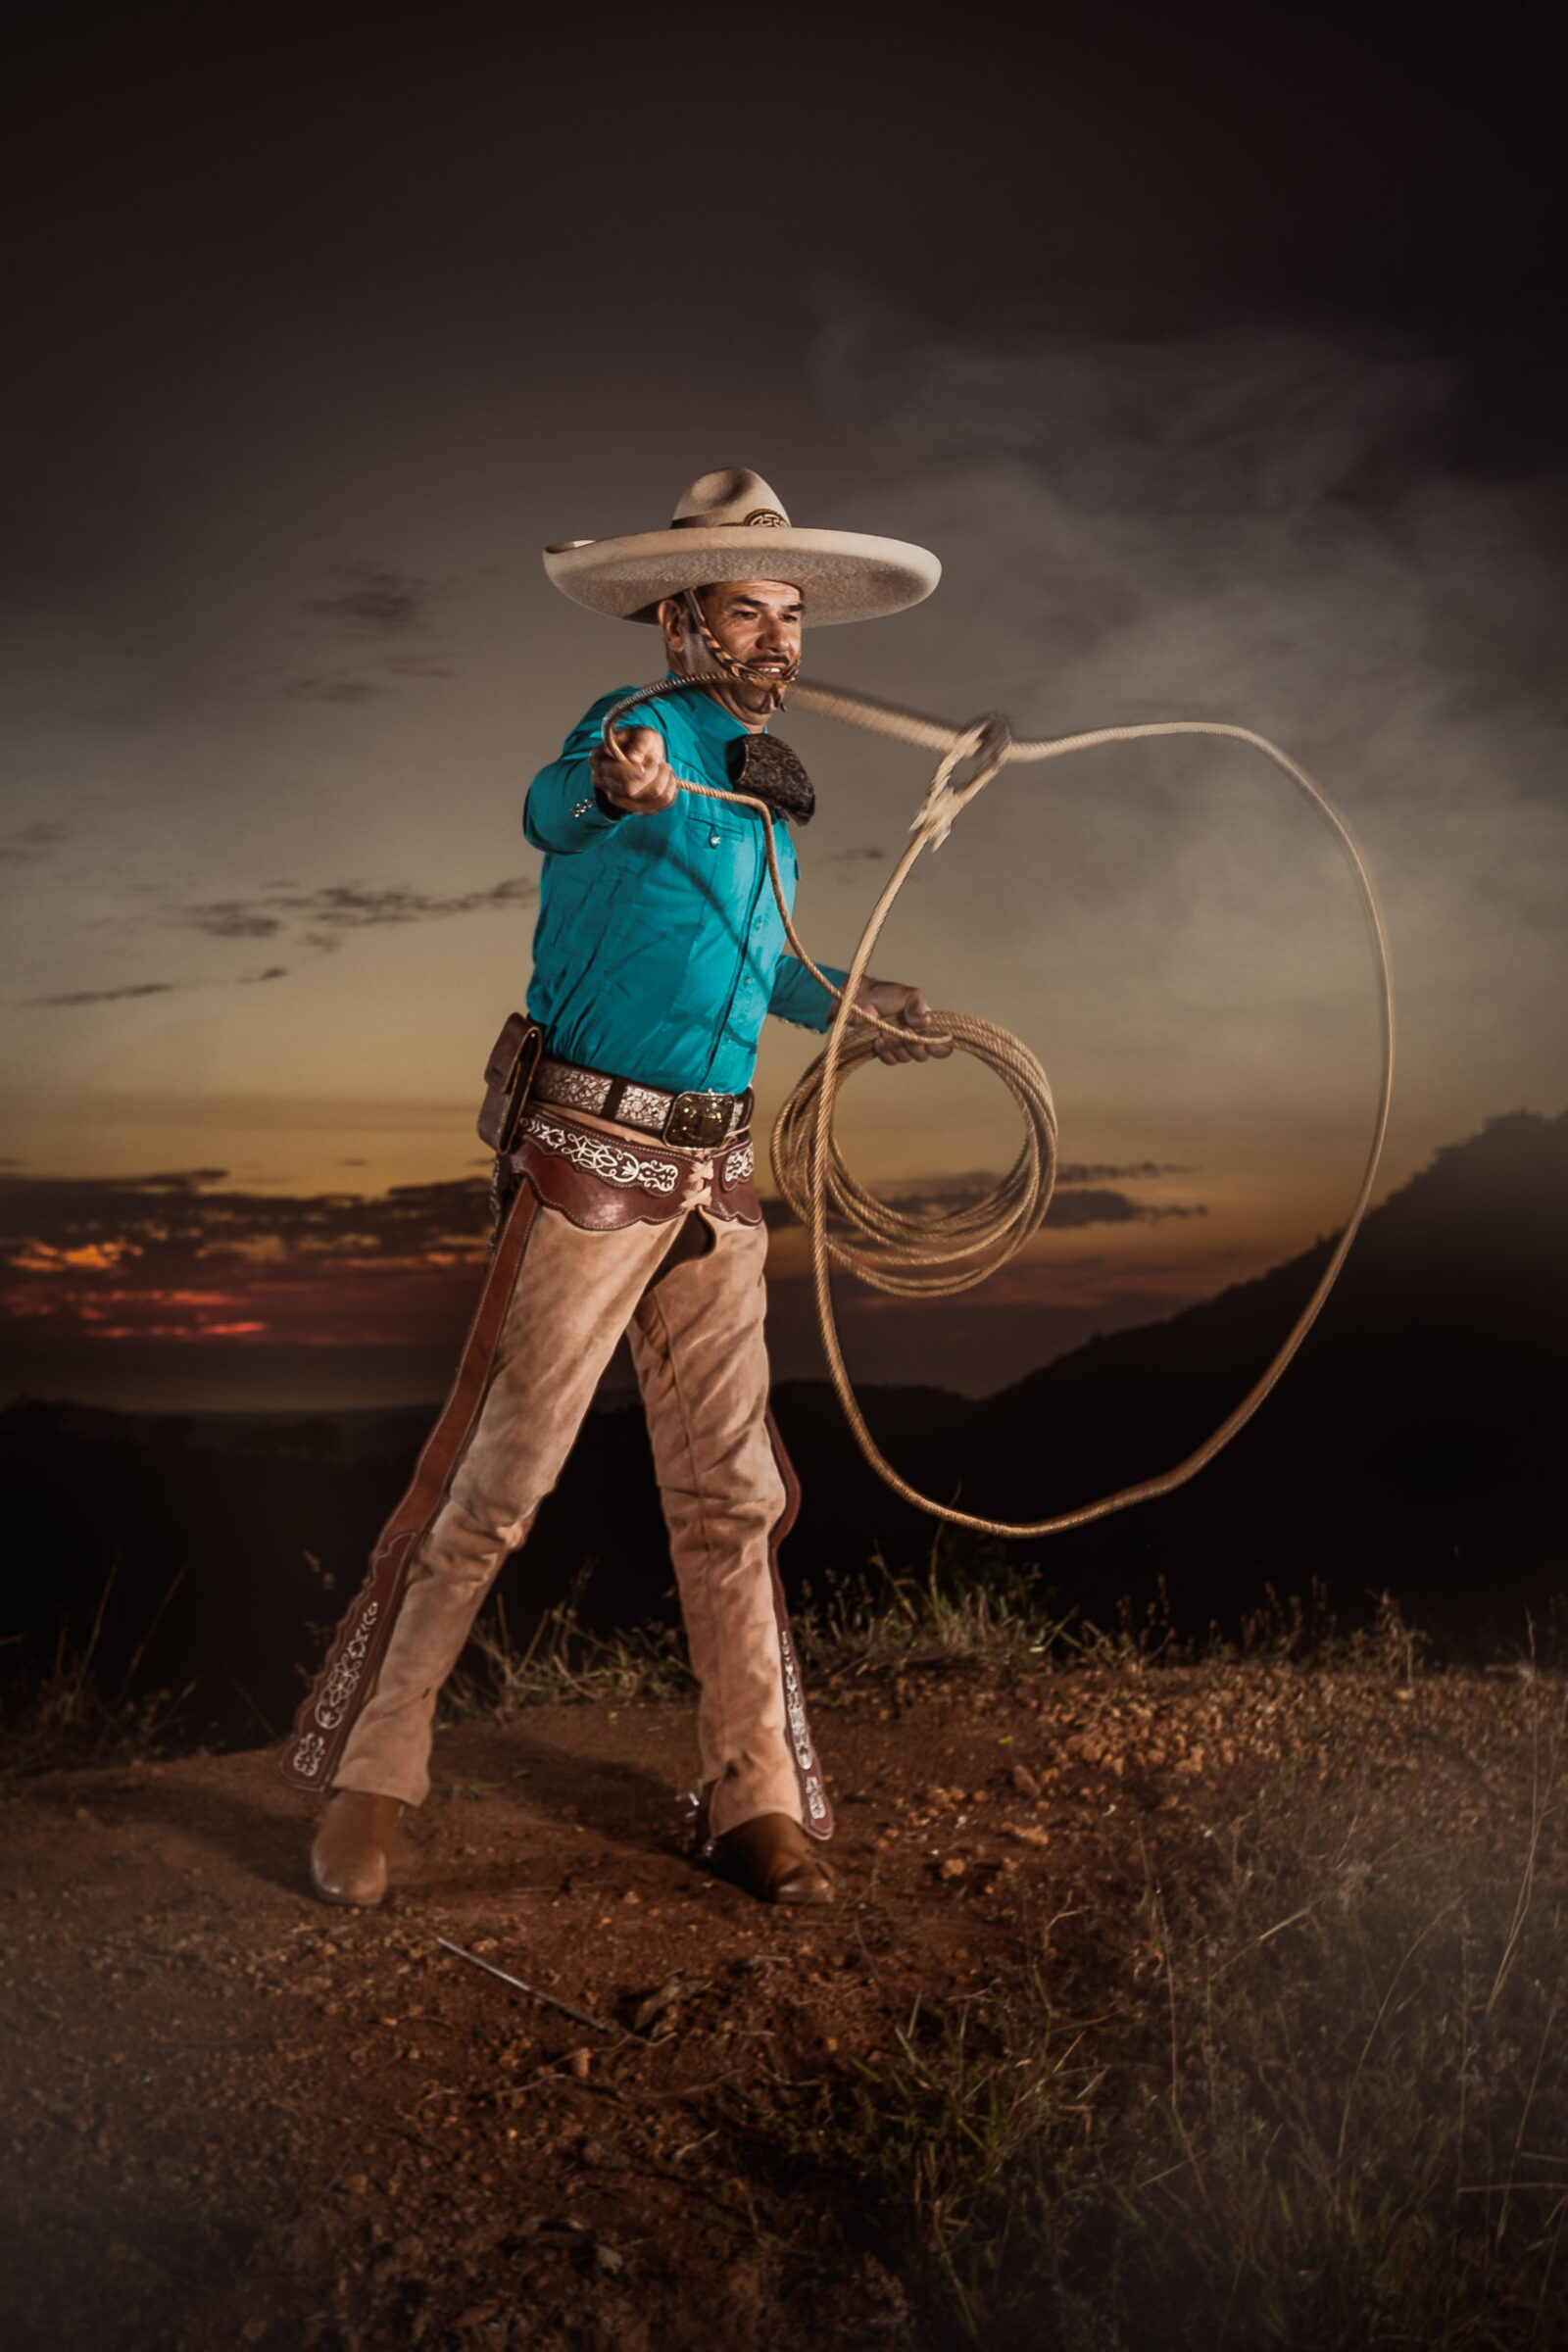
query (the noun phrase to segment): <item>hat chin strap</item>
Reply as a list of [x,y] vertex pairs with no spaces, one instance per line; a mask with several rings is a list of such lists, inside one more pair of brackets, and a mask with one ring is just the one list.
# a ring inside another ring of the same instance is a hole
[[[796,657],[783,676],[763,673],[731,654],[718,641],[706,619],[697,590],[683,591],[683,601],[693,625],[720,674],[728,681],[760,690],[768,696],[766,715],[770,715],[782,708],[786,692],[799,675],[800,658]],[[753,719],[758,714],[737,708],[730,696],[720,695],[721,700],[742,722]]]

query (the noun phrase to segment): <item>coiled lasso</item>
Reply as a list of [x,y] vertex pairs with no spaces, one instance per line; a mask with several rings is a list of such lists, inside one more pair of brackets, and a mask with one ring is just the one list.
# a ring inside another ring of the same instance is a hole
[[[1306,770],[1260,733],[1221,721],[1174,720],[1116,725],[1053,739],[1017,741],[999,717],[956,728],[839,688],[797,683],[788,689],[795,706],[936,752],[940,760],[910,829],[911,838],[867,918],[842,989],[825,978],[795,932],[776,858],[770,810],[760,799],[675,779],[685,793],[752,808],[760,817],[771,884],[791,949],[837,1003],[826,1049],[802,1077],[776,1118],[770,1142],[778,1189],[808,1229],[817,1318],[834,1390],[865,1460],[899,1496],[949,1525],[1010,1539],[1063,1532],[1174,1491],[1211,1461],[1262,1404],[1304,1341],[1340,1273],[1369,1202],[1389,1120],[1394,1065],[1393,986],[1387,933],[1370,875],[1344,816]],[[831,1266],[837,1262],[873,1287],[902,1296],[949,1296],[975,1286],[1007,1262],[1045,1220],[1055,1181],[1057,1121],[1047,1074],[1026,1045],[993,1023],[952,1011],[934,1011],[924,1039],[944,1038],[993,1070],[1012,1096],[1024,1123],[1023,1145],[1008,1174],[986,1199],[946,1211],[910,1213],[868,1193],[848,1171],[837,1145],[834,1122],[840,1087],[875,1053],[878,1030],[908,1040],[912,1033],[854,1004],[891,907],[922,852],[939,847],[963,809],[1006,764],[1044,761],[1093,747],[1179,735],[1214,736],[1248,744],[1291,779],[1333,831],[1350,866],[1374,945],[1380,1019],[1380,1086],[1372,1138],[1353,1207],[1311,1296],[1264,1373],[1214,1432],[1173,1468],[1078,1507],[1032,1523],[1002,1523],[944,1504],[919,1493],[885,1460],[865,1422],[843,1359],[831,1295]],[[642,703],[705,686],[702,677],[662,680],[618,700],[602,722],[605,747],[620,757],[612,732]]]

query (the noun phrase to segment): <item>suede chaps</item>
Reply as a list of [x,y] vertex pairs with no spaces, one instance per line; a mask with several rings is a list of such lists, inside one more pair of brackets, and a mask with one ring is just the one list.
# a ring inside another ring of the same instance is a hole
[[625,1330],[644,1401],[699,1698],[698,1739],[707,1829],[717,1837],[764,1813],[787,1812],[816,1838],[831,1836],[832,1815],[810,1734],[777,1564],[777,1547],[794,1517],[800,1492],[768,1412],[762,1268],[766,1250],[748,1136],[710,1154],[711,1179],[699,1208],[681,1208],[696,1154],[582,1125],[536,1103],[523,1110],[510,1165],[517,1185],[489,1265],[454,1387],[277,1761],[283,1779],[301,1789],[355,1788],[418,1804],[427,1791],[431,1729],[437,1697],[505,1557],[523,1543],[542,1499],[556,1484],[607,1361]]

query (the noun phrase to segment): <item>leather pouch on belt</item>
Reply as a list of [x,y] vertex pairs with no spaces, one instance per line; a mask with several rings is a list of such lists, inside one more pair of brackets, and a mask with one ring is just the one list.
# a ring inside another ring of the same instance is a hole
[[486,1091],[476,1126],[480,1141],[500,1155],[513,1151],[518,1121],[543,1051],[544,1031],[521,1012],[511,1013],[493,1048],[485,1071]]

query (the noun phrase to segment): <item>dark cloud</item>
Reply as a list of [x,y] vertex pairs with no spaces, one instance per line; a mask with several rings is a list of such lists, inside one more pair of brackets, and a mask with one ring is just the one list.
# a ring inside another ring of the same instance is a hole
[[1150,1204],[1137,1201],[1118,1190],[1069,1187],[1055,1190],[1045,1223],[1058,1228],[1201,1217],[1208,1213],[1205,1204]]
[[838,862],[852,863],[881,860],[890,854],[877,846],[852,846],[826,853],[814,861],[819,864]]
[[[1045,1222],[1051,1227],[1069,1228],[1201,1217],[1208,1213],[1205,1204],[1169,1204],[1141,1202],[1119,1190],[1082,1184],[1085,1169],[1063,1168]],[[951,1180],[940,1186],[896,1185],[886,1188],[888,1197],[906,1213],[935,1217],[971,1205],[999,1187],[1001,1178],[984,1172]],[[793,1223],[793,1213],[780,1199],[763,1201],[764,1218],[770,1229],[782,1229]],[[1122,1172],[1130,1176],[1152,1176],[1170,1172],[1156,1163],[1148,1162]]]
[[126,1178],[54,1178],[0,1175],[0,1249],[10,1253],[35,1244],[53,1251],[110,1240],[147,1250],[198,1250],[205,1258],[253,1251],[259,1246],[294,1252],[402,1255],[445,1243],[469,1242],[487,1226],[487,1187],[481,1179],[397,1187],[379,1199],[341,1194],[277,1197],[215,1190],[227,1176],[221,1168],[196,1168]]
[[101,990],[81,990],[38,997],[23,1001],[22,1009],[80,1006],[107,1004],[170,993],[186,984],[151,982]]
[[396,676],[414,678],[449,678],[457,674],[452,666],[430,656],[418,655],[408,655],[387,658],[378,665],[385,671]]
[[1185,1163],[1160,1163],[1148,1160],[1138,1163],[1058,1163],[1057,1182],[1064,1187],[1151,1180],[1170,1175],[1187,1175],[1197,1172]]
[[346,1194],[295,1197],[216,1191],[225,1172],[198,1168],[128,1179],[46,1179],[0,1175],[0,1310],[42,1338],[71,1335],[93,1344],[154,1338],[185,1342],[284,1340],[316,1346],[362,1343],[445,1330],[470,1306],[488,1225],[488,1189],[483,1179],[402,1187],[371,1200]]
[[[301,1196],[219,1190],[227,1181],[221,1168],[192,1168],[121,1179],[57,1179],[0,1171],[0,1309],[31,1348],[81,1347],[96,1366],[138,1360],[120,1351],[145,1342],[328,1349],[427,1345],[456,1349],[482,1276],[490,1213],[487,1177],[401,1186],[371,1199],[342,1191]],[[1052,1352],[1107,1324],[1103,1300],[1054,1299],[1048,1268],[1022,1263],[990,1298],[1012,1317],[1024,1366],[1040,1359],[1043,1333]],[[1058,1194],[1058,1223],[1123,1223],[1151,1213],[1118,1193],[1085,1191]],[[774,1308],[789,1360],[815,1354],[804,1283],[786,1278],[775,1286]],[[1110,1311],[1113,1324],[1170,1310],[1170,1299],[1140,1292]],[[848,1288],[857,1333],[871,1334],[888,1301]],[[980,1390],[997,1384],[994,1349],[970,1377],[956,1374],[944,1348],[949,1375]],[[790,1221],[782,1202],[764,1203],[770,1228]],[[915,1195],[904,1199],[951,1201],[953,1193]],[[950,1327],[928,1321],[921,1328],[933,1339]]]
[[[442,896],[395,886],[323,885],[309,892],[285,888],[249,899],[226,899],[202,903],[179,909],[171,919],[179,925],[222,939],[258,939],[275,937],[290,920],[300,923],[312,945],[330,949],[340,944],[336,934],[362,928],[446,918],[531,903],[538,891],[533,877],[515,876],[479,890]],[[275,967],[259,977],[282,977],[282,967]]]
[[228,939],[259,939],[272,936],[283,927],[277,916],[257,911],[255,906],[239,901],[225,900],[213,902],[187,910],[180,919],[185,927],[201,930],[212,936]]
[[[488,1231],[488,1185],[485,1176],[396,1187],[376,1198],[343,1193],[284,1197],[216,1190],[226,1179],[224,1170],[201,1167],[129,1178],[57,1178],[0,1174],[0,1254],[15,1264],[18,1251],[59,1252],[108,1243],[157,1257],[170,1253],[216,1262],[229,1258],[350,1263],[360,1267],[472,1248]],[[1078,1226],[1205,1214],[1202,1206],[1146,1206],[1113,1190],[1067,1189],[1055,1194],[1049,1222]],[[934,1210],[965,1204],[980,1188],[901,1192],[902,1207]],[[772,1199],[763,1204],[768,1224],[775,1229],[792,1222],[785,1203]]]
[[69,829],[64,823],[42,820],[21,828],[0,840],[0,863],[24,863],[36,860],[67,838]]
[[429,605],[442,591],[427,579],[364,561],[356,564],[330,566],[332,576],[344,583],[335,593],[308,601],[305,610],[356,634],[381,637],[403,635],[425,624]]
[[[385,644],[418,634],[428,627],[431,606],[451,592],[451,585],[371,563],[330,566],[330,575],[342,584],[331,593],[308,600],[303,609],[317,623],[325,622],[330,632],[361,641]],[[367,675],[364,667],[312,669],[287,678],[282,691],[291,699],[361,706],[394,692],[398,682],[445,679],[455,674],[450,662],[427,651],[405,650],[385,654],[370,663],[376,675]]]
[[360,677],[310,674],[287,680],[283,691],[292,698],[356,705],[365,703],[391,691],[386,686]]
[[452,664],[426,653],[389,656],[372,664],[379,675],[368,677],[363,670],[310,671],[286,679],[282,691],[291,698],[359,706],[396,691],[386,680],[407,681],[445,680],[457,674]]
[[[394,886],[324,885],[313,890],[279,889],[249,899],[224,899],[196,904],[175,910],[168,919],[174,924],[223,941],[271,940],[296,923],[300,944],[321,953],[335,953],[350,932],[368,927],[409,924],[528,905],[537,897],[537,882],[530,876],[514,876],[476,891],[440,895]],[[199,981],[174,983],[160,981],[63,992],[23,1000],[18,1009],[81,1007],[108,1004],[207,985]],[[256,985],[287,977],[288,966],[275,964],[240,976],[235,985]]]
[[366,889],[353,886],[327,886],[310,895],[306,906],[311,919],[323,927],[344,929],[437,919],[530,903],[537,895],[537,881],[531,876],[514,876],[482,889],[446,896],[436,896],[404,888]]

